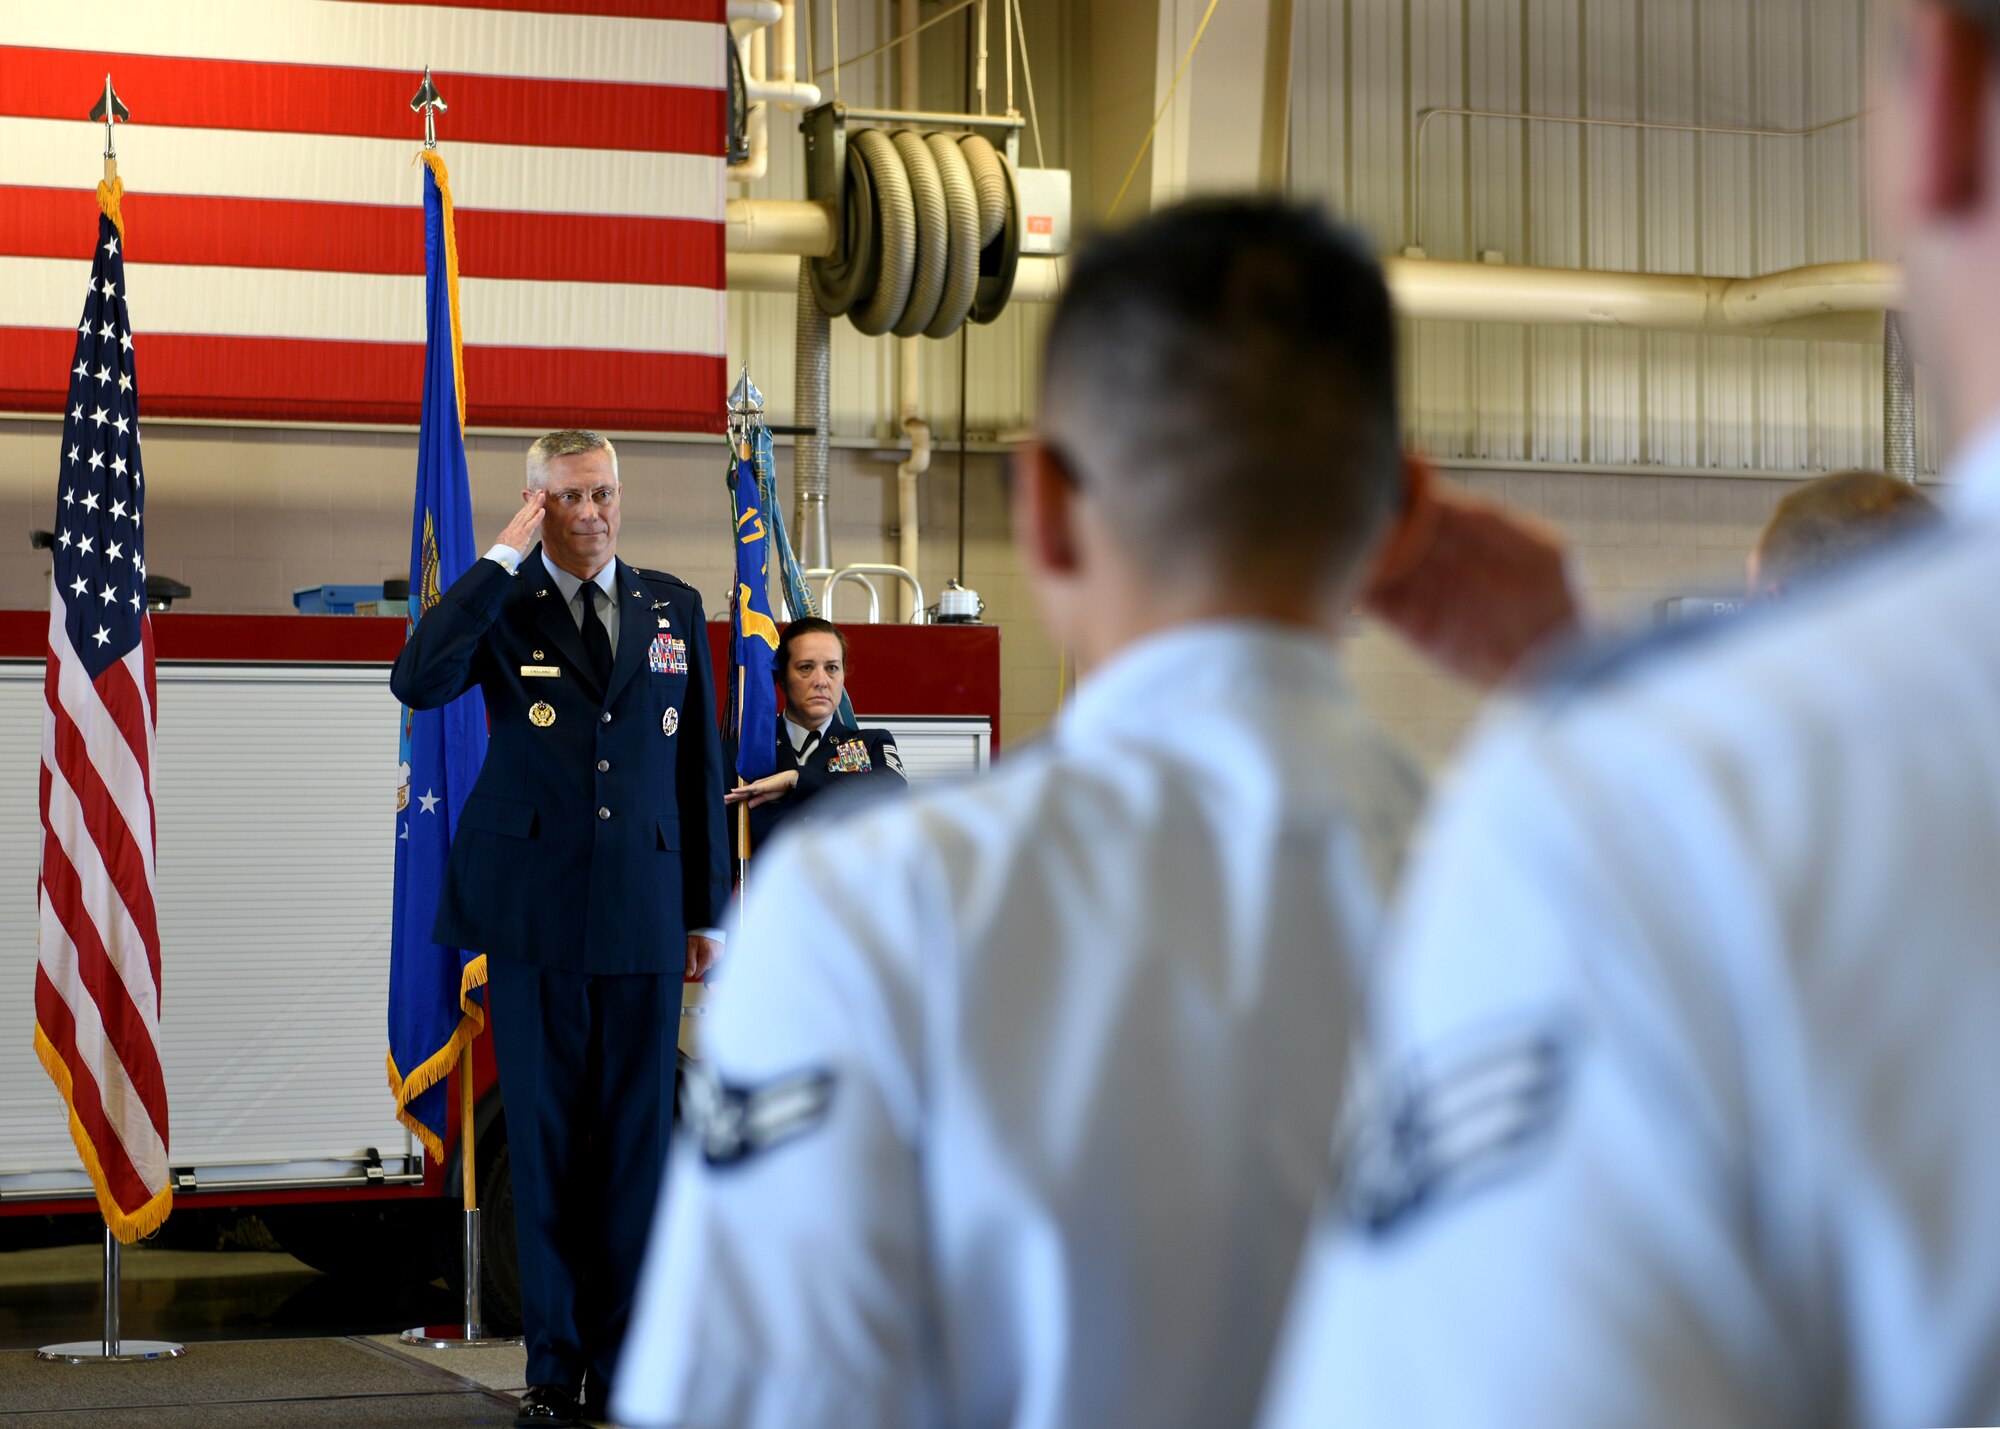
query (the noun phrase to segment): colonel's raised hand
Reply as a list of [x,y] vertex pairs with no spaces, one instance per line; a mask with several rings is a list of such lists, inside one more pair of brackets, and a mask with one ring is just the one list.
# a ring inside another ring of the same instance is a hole
[[499,544],[524,552],[532,545],[544,518],[546,499],[546,491],[536,490],[528,493],[526,502],[497,538]]
[[1414,457],[1409,466],[1409,507],[1366,591],[1365,606],[1447,670],[1483,685],[1495,685],[1520,669],[1529,658],[1579,627],[1581,610],[1570,583],[1565,548],[1559,535],[1542,523],[1443,484]]

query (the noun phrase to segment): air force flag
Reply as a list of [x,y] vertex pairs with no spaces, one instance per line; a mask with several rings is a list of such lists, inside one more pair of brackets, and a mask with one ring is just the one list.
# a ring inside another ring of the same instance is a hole
[[[448,1109],[445,1081],[462,1048],[484,1027],[485,956],[435,945],[431,935],[452,835],[487,751],[487,729],[482,697],[476,688],[440,710],[402,712],[402,781],[398,796],[387,1069],[400,1120],[421,1139],[433,1158],[442,1161]],[[410,629],[475,559],[468,476],[462,431],[463,392],[458,315],[457,266],[448,175],[436,152],[427,150],[425,181],[427,337],[410,567]]]

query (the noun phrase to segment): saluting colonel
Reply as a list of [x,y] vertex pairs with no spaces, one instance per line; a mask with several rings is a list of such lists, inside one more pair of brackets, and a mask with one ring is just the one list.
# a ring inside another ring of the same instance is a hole
[[698,592],[675,577],[619,561],[620,487],[614,446],[593,432],[555,431],[529,447],[524,505],[493,545],[423,618],[393,669],[392,690],[413,709],[440,706],[476,685],[483,691],[492,734],[484,766],[456,827],[434,935],[438,942],[487,954],[489,1003],[510,1143],[529,1383],[517,1423],[572,1423],[580,1408],[600,1415],[616,1371],[639,1262],[669,1143],[683,970],[701,974],[719,950],[715,925],[728,893],[721,756],[703,611]]
[[615,1411],[621,1423],[652,1426],[1243,1425],[1252,1414],[1313,1201],[1349,1056],[1358,985],[1421,791],[1418,775],[1361,708],[1335,661],[1335,636],[1402,499],[1389,301],[1375,262],[1314,215],[1274,203],[1185,206],[1098,241],[1075,265],[1049,334],[1039,433],[1015,471],[1014,529],[1050,627],[1077,659],[1084,681],[1048,739],[971,785],[912,795],[780,838],[748,890],[731,979],[719,991],[695,1129],[680,1137]]

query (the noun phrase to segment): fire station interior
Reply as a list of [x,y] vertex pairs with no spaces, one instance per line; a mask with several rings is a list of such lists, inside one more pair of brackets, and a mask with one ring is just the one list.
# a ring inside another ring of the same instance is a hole
[[[894,729],[914,783],[972,776],[1041,736],[1076,683],[1069,654],[1045,636],[1008,526],[1009,456],[1035,421],[1039,344],[1071,254],[1095,232],[1189,195],[1264,189],[1327,207],[1381,256],[1397,312],[1405,437],[1451,483],[1547,522],[1565,537],[1591,621],[1636,629],[1741,602],[1747,555],[1780,498],[1821,473],[1872,467],[1929,487],[1940,465],[1927,398],[1887,318],[1897,287],[1864,199],[1866,0],[729,0],[725,391],[705,432],[615,431],[627,503],[619,553],[677,575],[701,592],[722,671],[735,566],[723,431],[768,430],[777,502],[810,587],[853,639],[848,690],[861,723]],[[383,1081],[398,711],[386,675],[406,635],[415,426],[148,416],[147,578],[160,664],[157,806],[165,1034],[177,1129],[172,1216],[119,1256],[119,1335],[187,1347],[178,1365],[79,1366],[55,1377],[33,1352],[106,1334],[106,1228],[28,1031],[37,949],[38,781],[52,534],[58,525],[59,413],[0,413],[0,809],[0,983],[14,1012],[0,1047],[0,1424],[507,1423],[525,1372],[519,1343],[460,1351],[405,1332],[464,1320],[468,1172],[477,1188],[479,1304],[493,1338],[520,1332],[506,1124],[485,1039],[471,1051],[471,1155],[456,1100],[441,1160],[398,1123]],[[905,162],[896,131],[983,140],[1003,184],[992,260],[927,325],[870,286],[865,256],[927,213],[883,216],[851,171]],[[1357,613],[1342,658],[1367,707],[1432,771],[1449,772],[1483,697]],[[519,508],[525,430],[472,424],[464,432],[474,527],[482,548]],[[705,988],[689,985],[680,1048],[699,1058]]]

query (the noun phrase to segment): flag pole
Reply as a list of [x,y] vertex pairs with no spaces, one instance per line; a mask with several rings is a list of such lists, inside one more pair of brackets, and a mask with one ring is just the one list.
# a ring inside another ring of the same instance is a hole
[[403,1332],[400,1338],[404,1344],[438,1350],[477,1348],[522,1344],[521,1337],[489,1333],[483,1322],[480,1285],[483,1274],[481,1219],[476,1176],[476,1141],[472,1045],[469,1040],[460,1050],[458,1064],[461,1169],[462,1177],[462,1271],[464,1277],[462,1323],[414,1327]]
[[[477,1029],[460,1047],[457,1064],[462,1191],[462,1237],[461,1254],[463,1282],[462,1322],[455,1325],[426,1325],[405,1330],[401,1336],[402,1343],[434,1349],[481,1348],[522,1343],[521,1337],[489,1334],[483,1320],[480,1289],[483,1274],[481,1220],[476,1177],[476,1139],[472,1045]],[[426,64],[418,91],[409,103],[412,111],[422,116],[425,128],[424,148],[429,152],[437,150],[436,115],[448,111]]]
[[186,1353],[185,1345],[175,1342],[147,1339],[123,1339],[120,1326],[122,1247],[107,1222],[104,1232],[103,1267],[103,1315],[101,1339],[94,1341],[67,1342],[44,1346],[36,1351],[36,1360],[74,1365],[158,1361],[179,1357]]
[[[762,397],[749,381],[746,363],[728,406],[727,424],[730,435],[732,456],[737,463],[751,458],[751,425],[762,413]],[[751,850],[748,807],[747,803],[737,805],[735,841],[739,889],[746,882]],[[737,682],[732,722],[740,741],[745,708],[746,672],[740,663],[736,670]],[[744,627],[743,612],[738,610],[733,625],[739,633]],[[739,772],[736,787],[741,788],[747,783]],[[733,506],[741,500],[740,493],[732,497]]]

